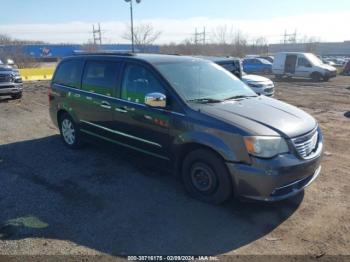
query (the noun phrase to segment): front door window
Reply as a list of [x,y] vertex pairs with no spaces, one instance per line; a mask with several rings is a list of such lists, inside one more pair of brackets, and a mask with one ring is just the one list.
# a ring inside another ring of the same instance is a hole
[[154,76],[150,71],[142,66],[138,65],[128,65],[125,71],[124,77],[122,85],[122,89],[121,98],[128,101],[144,104],[146,94],[156,92],[160,93],[165,94],[165,91],[160,82]]

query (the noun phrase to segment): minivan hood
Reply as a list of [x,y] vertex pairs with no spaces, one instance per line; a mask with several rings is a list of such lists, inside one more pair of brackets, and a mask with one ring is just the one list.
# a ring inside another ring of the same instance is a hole
[[307,113],[293,106],[275,99],[270,98],[263,96],[258,97],[239,100],[240,101],[234,100],[220,103],[210,104],[202,104],[200,108],[201,112],[247,130],[252,135],[259,135],[264,136],[281,134],[280,135],[291,138],[299,136],[311,131],[316,127],[317,123],[314,118]]
[[330,65],[324,64],[320,65],[321,68],[331,71],[335,71],[338,70],[334,67]]

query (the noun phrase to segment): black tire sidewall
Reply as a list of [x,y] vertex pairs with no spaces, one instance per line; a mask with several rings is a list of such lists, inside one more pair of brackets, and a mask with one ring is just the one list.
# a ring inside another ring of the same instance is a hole
[[322,78],[322,75],[320,73],[314,72],[316,73],[312,73],[311,76],[312,80],[315,81],[319,82]]
[[[182,168],[182,179],[185,187],[188,193],[193,197],[204,202],[215,204],[220,204],[226,201],[232,194],[232,182],[226,166],[223,160],[213,152],[209,150],[203,149],[199,149],[194,151],[190,152],[184,160]],[[215,190],[210,194],[204,194],[196,189],[192,183],[190,171],[191,172],[192,165],[198,162],[203,163],[209,166],[216,176],[217,184]]]
[[21,99],[22,97],[22,93],[18,93],[18,94],[11,95],[12,99]]

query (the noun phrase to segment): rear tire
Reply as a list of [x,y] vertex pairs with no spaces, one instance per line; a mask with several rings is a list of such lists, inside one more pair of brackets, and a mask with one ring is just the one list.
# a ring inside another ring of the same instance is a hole
[[184,160],[182,170],[182,178],[187,192],[193,197],[204,202],[218,205],[227,200],[232,194],[232,182],[226,166],[223,160],[213,152],[203,149],[198,149],[189,153]]
[[81,147],[82,143],[80,133],[78,129],[76,124],[72,118],[68,113],[63,113],[59,118],[59,127],[62,140],[66,146],[72,149],[77,149]]

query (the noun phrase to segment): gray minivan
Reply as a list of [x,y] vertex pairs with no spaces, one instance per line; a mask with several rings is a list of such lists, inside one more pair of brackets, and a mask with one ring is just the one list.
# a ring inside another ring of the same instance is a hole
[[203,201],[218,204],[233,196],[239,196],[258,200],[271,201],[285,199],[300,192],[320,175],[323,146],[322,134],[318,124],[314,118],[305,112],[289,104],[264,96],[259,96],[232,74],[215,63],[197,58],[181,56],[109,53],[80,55],[63,59],[57,67],[49,92],[50,114],[53,121],[59,128],[63,142],[70,148],[78,148],[84,140],[96,138],[152,156],[168,162],[181,178],[187,191],[194,197]]

